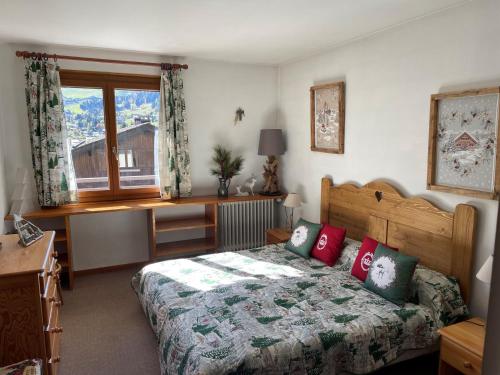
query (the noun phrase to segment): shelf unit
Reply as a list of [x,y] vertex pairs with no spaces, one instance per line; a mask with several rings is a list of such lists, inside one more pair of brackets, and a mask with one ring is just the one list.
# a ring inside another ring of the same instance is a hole
[[[205,210],[204,215],[199,215],[195,216],[171,219],[161,219],[157,217],[155,209],[148,209],[148,220],[150,243],[150,253],[153,260],[165,258],[171,258],[202,253],[216,250],[218,247],[218,240],[217,235],[218,231],[217,224],[217,203],[204,203]],[[205,229],[205,237],[169,242],[157,242],[157,233],[186,231],[195,229]],[[201,205],[198,203],[193,203],[190,205]]]

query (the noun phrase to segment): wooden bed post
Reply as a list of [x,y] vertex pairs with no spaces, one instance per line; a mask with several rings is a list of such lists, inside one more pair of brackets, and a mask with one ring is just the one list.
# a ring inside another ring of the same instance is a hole
[[327,177],[323,177],[321,183],[321,194],[320,223],[323,224],[328,224],[329,222],[329,208],[330,198],[329,200],[330,189],[332,186],[332,181],[331,179]]
[[453,247],[452,274],[458,278],[461,290],[465,303],[469,304],[470,298],[471,272],[472,268],[472,258],[475,240],[475,230],[477,218],[477,210],[472,206],[464,204],[460,204],[456,206],[453,223],[453,232],[452,243]]

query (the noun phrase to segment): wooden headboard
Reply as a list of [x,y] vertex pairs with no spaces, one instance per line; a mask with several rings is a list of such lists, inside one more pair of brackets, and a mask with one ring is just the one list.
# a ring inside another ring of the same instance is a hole
[[472,256],[473,256],[477,216],[475,207],[465,204],[456,205],[454,212],[443,211],[424,199],[415,197],[405,198],[390,184],[379,181],[371,182],[361,188],[351,184],[333,186],[330,178],[323,178],[321,188],[321,223],[345,227],[349,238],[360,240],[367,234],[371,237],[390,246],[396,247],[403,253],[419,257],[421,264],[447,275],[455,276],[459,281],[463,297],[468,304],[470,295]]

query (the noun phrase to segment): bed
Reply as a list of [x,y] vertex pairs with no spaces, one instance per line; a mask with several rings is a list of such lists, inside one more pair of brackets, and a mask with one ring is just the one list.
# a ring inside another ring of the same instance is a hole
[[330,179],[322,179],[321,222],[346,227],[349,238],[338,262],[333,268],[314,259],[306,260],[285,250],[281,244],[235,252],[209,254],[191,258],[171,260],[148,265],[133,277],[132,284],[158,341],[162,372],[166,374],[282,374],[338,374],[346,372],[364,374],[410,356],[435,349],[438,338],[437,329],[444,324],[430,306],[408,302],[402,308],[367,290],[349,272],[362,237],[367,233],[378,240],[397,247],[404,253],[419,256],[421,266],[457,278],[466,302],[468,298],[476,218],[476,211],[472,206],[458,205],[453,212],[442,211],[423,199],[402,197],[390,184],[374,182],[359,188],[353,185],[332,186]]

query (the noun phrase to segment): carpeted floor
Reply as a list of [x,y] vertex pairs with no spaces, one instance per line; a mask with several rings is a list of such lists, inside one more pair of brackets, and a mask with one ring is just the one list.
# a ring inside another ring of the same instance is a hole
[[[160,371],[155,337],[130,286],[130,280],[135,271],[131,269],[119,271],[78,277],[73,291],[63,291],[64,305],[62,309],[62,324],[64,332],[62,337],[60,375],[115,375],[158,375]],[[375,375],[428,375],[437,374],[438,355],[429,355],[389,367],[373,374]]]
[[64,304],[62,308],[62,325],[64,330],[61,342],[61,354],[60,375],[97,375],[160,374],[159,361],[157,351],[156,338],[149,325],[135,295],[130,286],[130,280],[135,271],[130,269],[93,275],[77,277],[74,290],[63,292]]

